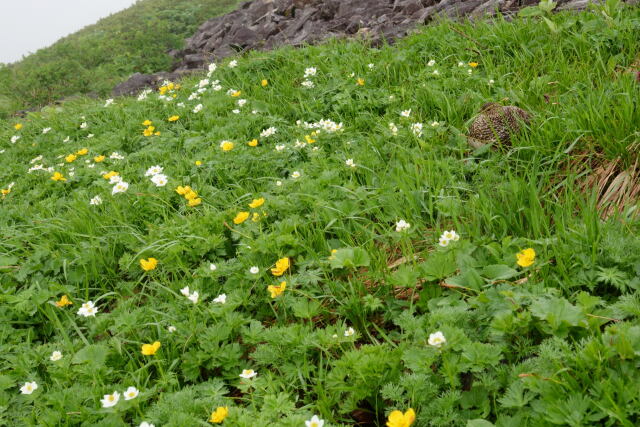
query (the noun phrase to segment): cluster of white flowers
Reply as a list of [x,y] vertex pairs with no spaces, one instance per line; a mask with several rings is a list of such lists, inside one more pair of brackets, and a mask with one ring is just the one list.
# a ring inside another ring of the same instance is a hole
[[305,121],[297,120],[296,122],[297,126],[300,126],[306,129],[316,129],[323,130],[329,133],[335,133],[333,132],[343,131],[344,127],[342,122],[336,123],[331,120],[327,119],[323,119],[317,122],[312,122],[310,123]]
[[306,88],[311,88],[315,87],[315,85],[313,81],[308,78],[313,77],[317,75],[317,69],[314,67],[309,67],[305,69],[304,76],[305,80],[301,83],[302,86]]
[[265,138],[269,137],[273,135],[277,132],[277,128],[273,127],[269,127],[269,128],[263,130],[260,134],[261,137]]
[[193,303],[195,304],[198,302],[199,298],[199,292],[197,291],[190,292],[190,290],[188,286],[182,289],[179,291]]
[[[120,394],[118,391],[114,391],[113,394],[104,395],[103,399],[101,399],[102,407],[105,408],[109,408],[114,406],[118,403],[120,398]],[[133,386],[129,386],[123,393],[125,401],[135,399],[139,394],[139,390]]]
[[137,99],[139,101],[145,100],[148,96],[148,95],[152,93],[152,89],[144,89],[139,95]]
[[355,331],[353,327],[348,327],[344,332],[344,336],[346,337],[350,337],[354,335],[355,333]]
[[390,122],[388,126],[393,136],[397,136],[398,132],[398,127],[394,124],[396,123]]
[[411,126],[411,130],[413,134],[417,137],[421,137],[423,134],[423,124],[419,122],[415,123],[414,122]]
[[217,68],[217,66],[215,63],[211,63],[210,65],[209,63],[207,77],[209,77],[209,79],[216,70]]
[[397,222],[396,223],[396,232],[402,232],[410,228],[411,226],[410,224],[405,221],[405,220],[402,219]]
[[52,172],[55,170],[54,167],[47,167],[45,168],[43,164],[38,164],[28,169],[28,173],[30,173],[34,171],[39,171]]
[[193,110],[193,113],[198,113],[203,109],[203,105],[201,104],[199,104],[195,106]]
[[448,246],[450,242],[454,241],[458,241],[460,237],[454,230],[449,230],[451,231],[444,231],[440,237],[439,240],[439,245],[443,247],[444,247]]
[[77,314],[84,317],[95,317],[95,316],[98,311],[98,309],[97,309],[92,301],[88,301],[84,303],[83,303],[80,309],[78,310]]
[[351,159],[347,159],[345,163],[348,166],[352,168],[355,168],[356,166],[356,164],[355,164],[353,159],[349,158]]
[[112,152],[109,158],[113,160],[120,160],[124,159],[124,156],[121,155],[117,152]]
[[145,173],[145,177],[150,177],[151,182],[155,184],[157,187],[161,187],[165,186],[168,182],[168,177],[162,173],[163,171],[163,167],[158,165],[150,167]]

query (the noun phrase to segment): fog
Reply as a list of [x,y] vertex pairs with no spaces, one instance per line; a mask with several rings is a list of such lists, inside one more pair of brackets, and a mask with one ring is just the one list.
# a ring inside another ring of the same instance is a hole
[[126,8],[134,4],[136,0],[0,0],[0,63],[9,63],[14,62],[29,54],[52,44],[60,38],[70,34],[111,14]]

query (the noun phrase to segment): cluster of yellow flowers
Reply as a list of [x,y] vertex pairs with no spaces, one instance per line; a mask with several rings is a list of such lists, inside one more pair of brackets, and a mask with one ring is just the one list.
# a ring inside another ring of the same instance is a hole
[[174,84],[173,82],[169,82],[164,85],[158,88],[159,94],[164,96],[168,94],[172,94],[173,99],[177,96],[174,92],[177,90],[179,90],[181,86],[178,84]]
[[161,133],[159,131],[155,131],[156,127],[152,125],[152,121],[151,121],[147,119],[142,124],[142,125],[147,127],[143,130],[143,135],[146,137],[154,135],[158,137]]
[[201,198],[199,198],[197,193],[189,186],[179,186],[176,188],[176,192],[184,197],[188,202],[188,206],[193,207],[200,205],[202,202]]
[[[249,211],[241,211],[234,217],[233,222],[237,225],[241,224],[247,220],[251,216]],[[264,198],[259,198],[257,199],[253,199],[251,203],[248,204],[249,208],[256,209],[260,207],[264,204],[265,200]],[[253,212],[252,221],[256,222],[259,221],[261,215],[257,212]],[[265,216],[265,213],[263,211],[262,216]]]
[[76,160],[78,156],[82,156],[88,154],[88,150],[87,148],[83,148],[74,153],[70,154],[66,156],[65,157],[65,162],[70,163]]

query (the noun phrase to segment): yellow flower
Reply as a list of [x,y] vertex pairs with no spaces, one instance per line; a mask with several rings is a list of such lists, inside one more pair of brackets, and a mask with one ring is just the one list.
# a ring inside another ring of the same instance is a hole
[[73,304],[72,300],[71,302],[67,296],[68,295],[63,295],[60,299],[60,300],[55,302],[55,305],[60,308],[62,308],[68,305],[72,305]]
[[233,149],[234,147],[234,146],[233,142],[227,141],[223,141],[220,145],[223,151],[229,151]]
[[167,86],[162,86],[159,88],[159,92],[161,95],[165,95],[168,90]]
[[191,191],[192,191],[190,187],[190,186],[179,186],[176,188],[176,192],[181,195],[184,195]]
[[410,408],[403,414],[400,410],[395,410],[390,413],[388,419],[386,426],[389,427],[409,427],[415,420],[415,414],[414,410]]
[[254,222],[258,222],[260,218],[260,214],[256,212],[254,212],[252,217],[252,221]]
[[248,219],[249,217],[249,212],[243,212],[240,212],[234,217],[233,222],[237,225],[242,223]]
[[266,87],[268,84],[268,80],[264,79],[261,80],[261,85],[262,87]]
[[265,199],[263,198],[259,198],[257,199],[253,199],[253,200],[249,205],[250,208],[257,208],[263,205],[265,201]]
[[279,259],[276,263],[276,264],[275,268],[272,268],[271,271],[274,276],[279,276],[283,275],[290,266],[290,262],[288,257],[286,257]]
[[8,189],[1,189],[0,192],[1,196],[2,194],[2,199],[4,199],[6,195],[7,195],[11,192],[11,188],[6,188]]
[[113,171],[111,171],[101,176],[105,179],[108,180],[109,180],[114,176],[120,175],[118,174],[120,173]]
[[286,281],[282,281],[279,285],[269,285],[267,289],[270,293],[271,294],[271,298],[275,298],[284,292],[286,288]]
[[225,418],[227,417],[228,413],[229,412],[228,407],[217,407],[216,409],[211,415],[209,422],[214,423],[222,423]]
[[94,162],[99,163],[104,161],[106,157],[103,155],[98,155],[100,156],[96,156],[93,158]]
[[143,135],[145,136],[149,136],[153,135],[155,128],[154,126],[149,126],[143,131]]
[[517,264],[522,267],[528,267],[534,263],[536,254],[534,248],[528,248],[523,250],[516,254],[517,260]]
[[141,267],[144,271],[149,271],[153,270],[157,267],[158,261],[158,260],[152,257],[151,257],[146,260],[144,259],[140,259],[140,263]]
[[190,189],[184,195],[185,199],[186,199],[190,201],[196,199],[198,196],[197,192],[194,191]]
[[178,120],[179,118],[179,116],[178,115],[174,115],[168,118],[169,123],[170,122],[174,122]]
[[68,163],[70,163],[76,160],[77,156],[73,154],[70,154],[65,157],[65,161]]
[[20,123],[16,123],[14,126],[15,131],[16,130],[18,130],[22,129],[23,125]]
[[305,135],[305,139],[308,144],[311,144],[316,142],[315,138],[314,140],[310,135]]
[[87,148],[83,148],[76,152],[77,155],[84,155],[88,154],[88,150]]
[[258,145],[258,141],[257,139],[253,139],[247,143],[248,145],[252,147],[256,147]]
[[366,81],[362,78],[358,78],[356,81],[356,84],[360,86],[364,86],[365,82]]
[[476,62],[469,62],[468,65],[473,68],[476,68],[479,64]]
[[53,177],[52,175],[51,180],[58,181],[66,181],[66,178],[59,172],[54,172]]
[[155,355],[158,350],[161,346],[161,343],[158,341],[153,342],[155,343],[149,344],[143,344],[141,347],[141,353],[146,356]]
[[195,165],[197,166],[201,166],[202,164],[203,163],[199,160],[197,160],[196,162],[195,160]]
[[152,123],[152,121],[151,121],[147,119],[148,120],[146,120],[143,122],[142,123],[143,126],[147,126],[147,127],[151,125]]
[[233,97],[239,97],[241,95],[241,91],[239,90],[235,91],[230,95]]
[[153,134],[156,136],[160,136],[161,134],[162,133],[158,131]]
[[202,200],[201,198],[193,198],[195,199],[190,199],[188,202],[188,206],[193,207],[197,206],[201,204]]
[[171,82],[166,85],[166,86],[168,90],[174,90],[174,88],[176,88],[175,84],[172,82]]
[[332,249],[331,251],[331,255],[327,258],[331,260],[335,258],[334,255],[338,250],[336,249]]

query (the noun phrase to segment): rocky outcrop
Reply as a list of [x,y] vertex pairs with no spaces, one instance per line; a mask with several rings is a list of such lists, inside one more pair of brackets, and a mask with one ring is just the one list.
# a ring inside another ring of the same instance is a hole
[[[538,4],[538,0],[253,0],[242,4],[236,11],[214,18],[202,24],[194,36],[188,39],[184,50],[169,52],[177,60],[172,74],[162,73],[150,75],[137,74],[114,89],[114,95],[132,94],[165,79],[174,79],[184,72],[201,69],[211,62],[246,50],[267,50],[283,45],[297,45],[317,43],[332,37],[365,37],[375,44],[385,40],[391,42],[406,35],[415,25],[426,23],[440,16],[452,18],[465,17],[476,18],[497,13],[508,14],[514,13],[524,7]],[[586,7],[590,0],[557,0],[559,9],[581,9]]]

